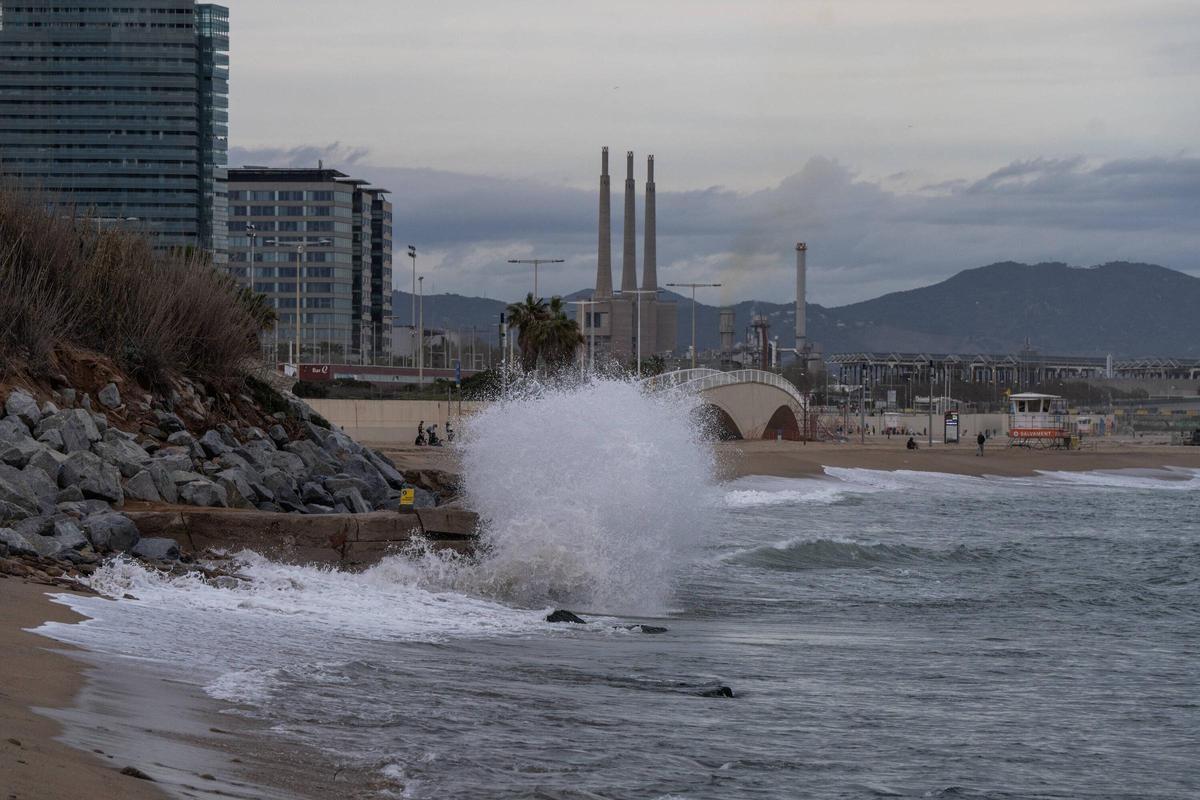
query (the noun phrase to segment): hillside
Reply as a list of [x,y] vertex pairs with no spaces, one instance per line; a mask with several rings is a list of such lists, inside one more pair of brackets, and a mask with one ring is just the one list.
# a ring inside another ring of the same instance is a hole
[[[1022,348],[1027,338],[1039,352],[1085,355],[1200,357],[1200,279],[1157,265],[1119,262],[1081,269],[1058,263],[1025,264],[1006,262],[963,271],[940,283],[839,307],[808,306],[809,336],[827,353],[865,350],[963,352],[1012,352]],[[425,298],[426,320],[431,324],[492,329],[505,305],[500,301],[441,294],[433,300]],[[744,301],[733,306],[737,330],[746,331],[754,312],[768,315],[783,347],[794,345],[794,304]],[[697,337],[702,350],[718,347],[719,307],[697,303]],[[664,296],[680,302],[678,340],[682,350],[690,341],[690,300],[668,292]],[[409,295],[396,291],[397,318],[407,323]]]

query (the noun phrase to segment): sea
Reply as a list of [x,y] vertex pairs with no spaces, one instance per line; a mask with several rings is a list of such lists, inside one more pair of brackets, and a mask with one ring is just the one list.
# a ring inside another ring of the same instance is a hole
[[[460,446],[466,501],[484,517],[483,552],[470,559],[422,551],[393,555],[360,574],[276,563],[250,552],[237,554],[237,582],[166,576],[125,560],[112,561],[91,580],[107,598],[63,596],[88,622],[45,625],[40,632],[109,657],[154,666],[201,690],[226,713],[253,719],[262,735],[305,746],[356,774],[371,774],[369,796],[417,798],[1033,798],[1200,798],[1200,471],[1176,469],[989,477],[829,468],[823,477],[718,479],[722,468],[686,398],[644,394],[634,384],[598,380],[582,386],[531,388],[471,419]],[[563,607],[587,624],[549,624],[546,614]]]

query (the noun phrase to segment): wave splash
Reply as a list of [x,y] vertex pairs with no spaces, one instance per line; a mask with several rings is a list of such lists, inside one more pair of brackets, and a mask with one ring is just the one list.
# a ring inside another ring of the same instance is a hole
[[701,546],[719,499],[715,483],[715,457],[693,412],[697,400],[670,394],[647,395],[633,382],[595,378],[572,386],[528,386],[518,397],[490,406],[464,424],[462,464],[466,500],[484,521],[480,556],[439,574],[454,586],[522,605],[565,604],[613,613],[657,613],[667,608],[672,580],[682,563]]

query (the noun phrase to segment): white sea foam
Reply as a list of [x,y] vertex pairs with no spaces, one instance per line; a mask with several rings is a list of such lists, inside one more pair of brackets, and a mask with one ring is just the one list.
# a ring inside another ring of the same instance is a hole
[[1115,489],[1170,491],[1193,491],[1200,488],[1200,470],[1179,468],[1166,468],[1157,470],[1141,469],[1080,472],[1056,471],[1038,471],[1044,478],[1057,483],[1086,487]]
[[524,605],[553,603],[614,612],[653,613],[666,607],[674,574],[704,540],[717,500],[712,474],[715,460],[693,417],[694,398],[645,394],[633,383],[611,380],[595,380],[573,387],[534,387],[517,398],[488,408],[465,425],[463,464],[467,501],[484,517],[483,557],[458,574],[456,586]]

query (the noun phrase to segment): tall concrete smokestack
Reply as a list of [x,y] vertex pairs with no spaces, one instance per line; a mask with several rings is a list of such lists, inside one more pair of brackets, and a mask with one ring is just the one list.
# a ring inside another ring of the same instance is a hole
[[643,290],[654,290],[658,289],[656,266],[656,209],[654,173],[654,156],[649,154],[647,165],[647,177],[644,202],[645,212],[643,286]]
[[798,352],[805,352],[808,346],[806,334],[806,257],[807,247],[804,242],[796,243],[796,322],[795,326],[796,348]]
[[627,151],[627,177],[625,183],[624,229],[623,272],[621,286],[622,292],[637,290],[636,262],[636,228],[635,207],[634,156],[633,151]]
[[603,147],[602,152],[602,171],[600,179],[598,244],[598,257],[595,298],[608,298],[612,296],[611,231],[610,179],[608,168],[608,147]]

